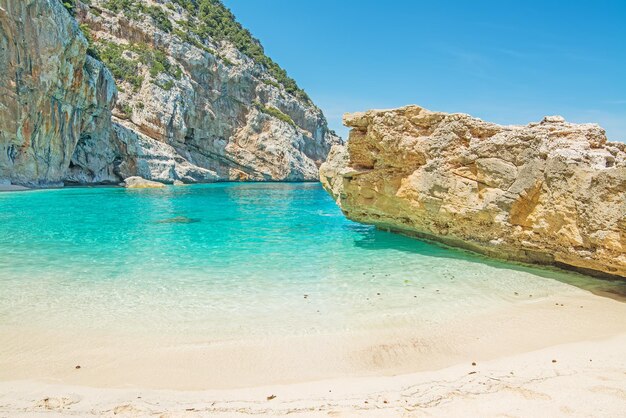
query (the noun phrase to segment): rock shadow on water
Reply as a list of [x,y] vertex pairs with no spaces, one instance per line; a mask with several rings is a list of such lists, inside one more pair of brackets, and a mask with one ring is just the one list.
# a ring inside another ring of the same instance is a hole
[[354,246],[367,250],[381,250],[390,249],[435,257],[467,261],[486,265],[494,268],[526,272],[545,278],[556,280],[591,292],[597,295],[611,298],[626,303],[626,281],[619,279],[592,277],[579,272],[563,269],[556,266],[540,266],[527,264],[520,262],[494,259],[467,249],[451,247],[441,243],[421,238],[410,237],[399,232],[389,232],[370,225],[353,224],[346,226],[357,235],[354,241]]
[[154,221],[154,223],[159,224],[186,224],[197,223],[201,222],[201,219],[197,218],[191,218],[184,216],[175,216],[177,217],[168,218],[160,220]]

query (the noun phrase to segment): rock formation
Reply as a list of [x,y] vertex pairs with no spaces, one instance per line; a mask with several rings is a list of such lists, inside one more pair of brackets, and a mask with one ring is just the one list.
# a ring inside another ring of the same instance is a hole
[[133,176],[125,179],[124,182],[124,187],[134,189],[157,188],[164,188],[166,187],[163,183],[144,179],[144,178],[137,176]]
[[166,183],[230,180],[317,180],[319,167],[333,145],[341,141],[328,127],[322,112],[281,68],[265,55],[259,42],[237,23],[231,13],[217,0],[64,0],[0,0],[0,175],[0,181],[33,186],[58,185],[64,183],[115,183],[134,175]]
[[352,128],[346,146],[334,146],[327,161],[320,169],[321,181],[349,219],[506,259],[572,268],[597,275],[626,276],[626,144],[607,142],[604,130],[594,124],[572,124],[557,116],[547,117],[540,122],[522,126],[501,126],[465,115],[431,112],[416,105],[393,110],[378,110],[344,115],[344,123]]
[[77,143],[109,143],[111,124],[111,110],[115,102],[116,91],[115,83],[108,70],[98,61],[85,55],[88,45],[77,24],[58,1],[26,0],[0,0],[0,179],[15,184],[34,186],[46,186],[61,185],[66,176]]
[[[216,0],[191,1],[180,0],[111,2],[107,0],[93,0],[86,4],[76,2],[76,17],[91,40],[93,50],[112,69],[120,90],[113,120],[123,127],[114,131],[120,142],[133,145],[127,156],[127,169],[135,166],[140,171],[125,173],[122,168],[122,175],[137,174],[149,179],[168,182],[178,179],[187,182],[225,180],[318,180],[318,166],[325,160],[332,145],[341,140],[328,129],[324,115],[281,69],[264,55],[260,44],[234,20],[233,16]],[[210,29],[218,23],[227,30],[236,32],[238,39]],[[252,58],[237,48],[246,49]]]

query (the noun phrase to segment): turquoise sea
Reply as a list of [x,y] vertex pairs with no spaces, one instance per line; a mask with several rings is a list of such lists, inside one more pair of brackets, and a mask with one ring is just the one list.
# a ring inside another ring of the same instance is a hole
[[392,324],[440,323],[468,312],[480,313],[499,306],[546,295],[570,284],[602,293],[626,294],[623,283],[598,280],[577,274],[507,264],[400,236],[348,221],[319,184],[245,183],[225,183],[165,188],[161,190],[129,190],[121,188],[72,188],[0,194],[0,328],[30,324],[45,328],[159,334],[195,334],[227,339],[242,335],[303,334],[388,327]]

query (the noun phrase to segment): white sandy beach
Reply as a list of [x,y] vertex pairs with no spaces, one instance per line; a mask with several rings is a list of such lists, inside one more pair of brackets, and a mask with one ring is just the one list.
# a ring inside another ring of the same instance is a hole
[[282,415],[309,416],[620,416],[626,404],[626,304],[577,289],[566,294],[526,300],[498,313],[471,318],[461,318],[438,332],[423,336],[425,330],[399,329],[359,334],[327,335],[260,340],[198,343],[193,345],[159,344],[157,340],[121,341],[117,347],[105,338],[50,333],[29,336],[24,329],[2,329],[4,346],[0,360],[0,416],[66,415],[155,416],[278,416]]
[[235,390],[179,391],[128,389],[99,389],[80,386],[57,385],[32,381],[4,382],[0,384],[0,416],[226,416],[302,416],[419,417],[424,416],[469,417],[504,416],[508,417],[567,416],[621,417],[626,403],[626,334],[608,339],[567,344],[479,363],[475,366],[462,364],[436,371],[385,377],[344,378],[289,385],[269,386]]

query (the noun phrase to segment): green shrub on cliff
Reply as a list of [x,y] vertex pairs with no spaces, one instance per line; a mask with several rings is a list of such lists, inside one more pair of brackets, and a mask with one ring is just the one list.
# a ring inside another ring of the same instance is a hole
[[108,0],[102,5],[107,9],[115,13],[123,12],[126,17],[130,19],[139,19],[141,15],[146,13],[146,7],[141,1],[133,0]]
[[278,109],[274,107],[267,107],[257,101],[252,104],[262,112],[274,117],[293,126],[295,129],[296,125],[292,118]]
[[137,91],[141,86],[143,82],[143,77],[139,75],[139,61],[128,58],[124,54],[125,49],[123,47],[112,42],[103,42],[97,45],[97,52],[101,60],[110,70],[116,79],[125,81],[132,85],[134,90]]
[[74,9],[75,7],[75,0],[59,0],[68,11],[73,17],[75,13]]
[[81,31],[87,40],[88,42],[87,54],[92,57],[98,60],[102,60],[100,56],[94,43],[93,37],[91,36],[90,27],[86,24],[80,24],[79,27]]
[[152,18],[156,26],[163,31],[168,32],[172,32],[173,26],[169,18],[167,13],[157,6],[151,6],[147,7],[147,11],[148,15]]
[[105,63],[116,79],[127,82],[133,86],[133,90],[137,91],[142,85],[144,78],[141,74],[141,69],[140,64],[148,68],[149,73],[154,83],[165,90],[170,90],[173,86],[174,82],[171,80],[160,84],[155,82],[154,80],[159,74],[164,73],[178,80],[182,79],[182,70],[180,66],[171,64],[165,52],[155,49],[148,45],[143,43],[127,45],[121,45],[107,41],[101,41],[97,44],[93,44],[99,59]]

